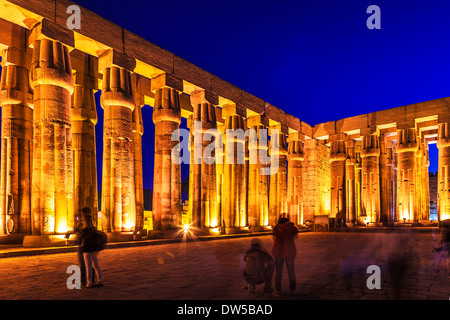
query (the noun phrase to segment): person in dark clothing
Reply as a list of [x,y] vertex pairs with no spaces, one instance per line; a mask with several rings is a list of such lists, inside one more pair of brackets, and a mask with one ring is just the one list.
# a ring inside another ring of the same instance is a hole
[[278,297],[281,292],[281,283],[284,262],[287,268],[291,294],[294,294],[296,289],[295,261],[296,253],[296,247],[294,241],[298,234],[298,230],[293,223],[289,222],[289,219],[281,217],[279,220],[277,225],[273,228],[274,243],[273,244],[272,253],[275,259],[275,268],[276,272],[275,277],[275,288],[274,295]]
[[102,273],[99,265],[98,258],[98,250],[96,246],[96,242],[95,237],[97,231],[92,222],[92,215],[84,215],[83,224],[83,228],[80,232],[77,238],[77,242],[79,245],[79,251],[81,251],[85,265],[86,281],[87,282],[85,287],[88,288],[94,287],[94,279],[93,270],[94,268],[97,277],[97,281],[95,286],[103,286],[102,279]]
[[268,253],[262,248],[261,241],[257,238],[251,239],[251,248],[246,254],[244,260],[244,264],[245,266],[243,275],[245,280],[249,285],[249,292],[253,294],[256,285],[264,283],[264,292],[268,293],[272,292],[272,279],[274,271],[274,264],[272,256]]
[[[83,251],[81,247],[81,239],[80,237],[84,222],[84,217],[87,215],[91,215],[92,213],[90,208],[88,207],[84,207],[84,208],[80,210],[80,214],[75,217],[76,221],[75,222],[76,224],[74,230],[76,234],[76,237],[75,244],[78,245],[77,254],[78,259],[80,267],[80,273],[81,283],[83,287],[85,287],[87,282],[86,279],[86,266],[83,254]],[[95,270],[93,270],[91,282],[95,277]]]

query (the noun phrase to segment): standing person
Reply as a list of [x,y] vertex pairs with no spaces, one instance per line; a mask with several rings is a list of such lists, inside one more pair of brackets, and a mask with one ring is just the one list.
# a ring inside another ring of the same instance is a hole
[[[77,254],[78,259],[80,267],[80,271],[81,275],[80,274],[81,282],[82,286],[85,287],[87,282],[86,279],[86,266],[84,258],[83,251],[81,245],[81,237],[80,239],[81,232],[84,226],[84,217],[87,215],[91,215],[92,213],[90,208],[89,207],[85,207],[80,210],[80,215],[75,216],[76,220],[76,224],[74,230],[76,234],[76,239],[75,244],[78,245]],[[92,282],[95,276],[95,272],[92,273],[92,280],[91,278]]]
[[272,256],[263,249],[260,239],[256,238],[251,240],[251,249],[247,251],[246,255],[244,259],[244,273],[243,273],[245,281],[249,284],[249,292],[251,293],[255,292],[255,285],[264,283],[264,293],[272,293],[272,279],[274,271],[274,264]]
[[[98,240],[98,234],[96,229],[93,225],[92,220],[92,215],[85,215],[83,221],[83,228],[80,233],[79,238],[77,239],[80,244],[81,251],[83,254],[84,261],[86,266],[86,275],[87,281],[86,288],[91,288],[95,286],[103,286],[102,279],[102,272],[99,265],[98,258],[98,250],[97,246]],[[94,269],[96,273],[97,277],[97,282],[94,286],[93,273],[92,269]]]
[[272,251],[272,253],[275,259],[275,267],[276,271],[275,278],[275,288],[274,295],[279,296],[281,292],[281,283],[284,262],[287,268],[291,294],[295,294],[296,286],[295,265],[294,263],[296,255],[296,247],[294,241],[298,234],[298,229],[286,218],[280,218],[277,225],[274,227],[273,232],[274,241]]

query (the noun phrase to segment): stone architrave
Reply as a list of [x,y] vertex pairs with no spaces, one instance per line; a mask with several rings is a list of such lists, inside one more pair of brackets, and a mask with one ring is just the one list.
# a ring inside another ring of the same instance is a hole
[[376,223],[380,222],[380,216],[381,212],[380,203],[380,189],[379,184],[380,184],[379,161],[380,152],[379,143],[379,138],[377,133],[366,135],[362,136],[361,156],[362,160],[361,169],[361,205],[362,215],[365,216],[367,223]]
[[26,38],[25,29],[15,26],[11,35],[17,43],[13,43],[1,52],[2,60],[1,64],[2,70],[0,84],[0,104],[2,108],[1,131],[1,158],[0,191],[0,234],[31,234],[31,184],[33,129],[33,99],[32,92],[29,82],[29,71],[31,59],[31,55],[25,43]]
[[134,60],[112,50],[109,50],[99,55],[99,69],[103,74],[101,101],[101,105],[104,110],[103,151],[102,196],[101,210],[102,214],[102,230],[106,232],[118,232],[131,231],[135,230],[136,212],[135,199],[133,121],[133,111],[135,107],[135,103],[132,90],[130,70],[134,69]]
[[412,222],[416,220],[417,205],[416,190],[416,154],[418,150],[418,146],[415,128],[398,129],[397,130],[397,140],[398,144],[396,150],[398,159],[397,174],[397,221],[402,222]]
[[32,234],[39,235],[63,234],[74,227],[73,193],[72,127],[71,114],[71,95],[74,89],[74,83],[68,46],[56,41],[45,38],[34,30],[31,36],[33,51],[31,70],[31,84],[34,90],[34,115],[32,193]]
[[71,110],[72,122],[72,141],[74,168],[74,211],[76,217],[81,218],[81,214],[80,210],[85,207],[89,207],[92,212],[94,225],[97,226],[98,216],[97,164],[96,161],[96,147],[95,126],[97,123],[97,114],[94,94],[98,89],[98,59],[95,57],[74,49],[70,54],[74,73],[74,92],[72,95],[72,106]]
[[153,114],[153,119],[155,126],[155,146],[154,169],[153,212],[153,230],[170,230],[180,228],[182,221],[181,198],[181,162],[179,161],[179,155],[175,147],[179,144],[180,139],[178,131],[181,120],[181,111],[179,97],[179,92],[184,90],[182,80],[167,74],[162,74],[157,77],[152,79],[152,91],[155,91],[155,100]]

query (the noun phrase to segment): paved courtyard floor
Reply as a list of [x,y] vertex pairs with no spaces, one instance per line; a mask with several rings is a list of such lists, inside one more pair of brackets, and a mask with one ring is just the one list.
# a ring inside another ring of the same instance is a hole
[[[450,281],[443,256],[433,251],[439,234],[433,232],[405,232],[360,233],[340,232],[318,233],[302,232],[296,240],[298,255],[296,259],[296,269],[298,288],[295,296],[289,295],[287,273],[283,275],[283,293],[279,298],[262,292],[262,287],[252,294],[243,289],[243,257],[250,244],[250,237],[208,241],[176,243],[109,249],[102,251],[99,256],[105,287],[88,289],[67,289],[66,282],[68,277],[67,268],[78,263],[76,253],[61,253],[0,259],[0,299],[80,300],[148,300],[290,300],[294,299],[303,300],[321,299],[334,300],[388,300],[397,299],[430,300],[448,300],[450,296]],[[369,265],[377,265],[380,269],[380,289],[368,289],[366,280],[372,275],[366,272]],[[273,241],[270,235],[259,236],[266,249],[271,249]]]

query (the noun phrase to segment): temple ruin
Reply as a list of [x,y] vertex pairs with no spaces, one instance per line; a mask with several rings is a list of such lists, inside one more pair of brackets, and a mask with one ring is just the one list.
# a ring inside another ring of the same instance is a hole
[[[282,214],[299,225],[314,221],[316,216],[326,216],[349,227],[360,225],[375,226],[426,222],[430,220],[429,167],[428,145],[435,142],[439,150],[439,167],[437,181],[437,213],[439,222],[450,218],[450,98],[443,98],[323,123],[313,126],[271,104],[240,89],[210,73],[81,7],[81,29],[67,28],[68,8],[74,2],[63,0],[0,0],[0,43],[1,67],[0,101],[1,109],[0,235],[61,236],[72,230],[81,208],[89,205],[96,216],[98,209],[97,185],[101,184],[101,223],[97,226],[110,234],[133,233],[144,230],[142,138],[146,124],[142,120],[141,108],[153,108],[155,136],[153,203],[151,216],[153,227],[149,232],[162,234],[182,227],[181,168],[173,159],[173,150],[179,142],[173,135],[185,117],[192,136],[216,128],[225,138],[216,140],[215,158],[225,158],[230,147],[225,141],[229,130],[254,129],[257,134],[229,140],[234,148],[231,157],[236,158],[243,149],[245,162],[208,161],[201,157],[195,161],[191,152],[188,223],[206,234],[215,232],[228,233],[260,231],[272,227]],[[100,90],[104,113],[102,181],[97,181],[95,130],[97,119],[94,93]],[[266,175],[260,173],[269,164],[250,160],[256,153],[278,158],[276,172]],[[276,149],[256,143],[265,134]],[[198,146],[203,152],[208,145],[201,142]],[[194,123],[201,121],[202,127],[196,131]]]

